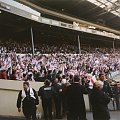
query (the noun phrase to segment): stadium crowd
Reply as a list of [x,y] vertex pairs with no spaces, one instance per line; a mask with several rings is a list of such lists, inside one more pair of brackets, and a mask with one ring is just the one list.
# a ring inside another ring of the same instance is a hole
[[[85,78],[87,74],[91,74],[96,79],[99,73],[105,72],[107,76],[111,77],[110,76],[112,71],[116,71],[120,69],[120,64],[119,49],[116,49],[114,52],[112,48],[92,48],[92,49],[83,47],[82,50],[86,51],[85,54],[77,54],[78,50],[78,47],[73,45],[67,45],[63,44],[58,46],[52,45],[42,44],[35,48],[36,53],[35,55],[31,55],[32,49],[30,46],[30,42],[24,44],[22,43],[18,44],[17,42],[11,42],[11,40],[10,40],[6,42],[2,41],[0,45],[0,78],[3,79],[27,80],[34,81],[43,81],[47,78],[48,78],[52,81],[53,81],[59,73],[61,75],[61,77],[65,75],[65,79],[66,77],[67,79],[72,75],[77,74],[81,76],[82,79],[83,75]],[[22,54],[25,53],[27,54]]]
[[[73,44],[75,45],[68,43],[64,43],[60,42],[58,45],[57,43],[53,41],[51,42],[46,41],[45,42],[41,42],[37,43],[39,44],[35,43],[35,53],[46,54],[65,53],[63,54],[79,54],[79,51],[78,44]],[[24,54],[32,53],[32,43],[29,41],[28,40],[24,41],[18,41],[11,39],[7,40],[0,40],[0,53],[6,53],[13,52],[17,53]],[[87,53],[92,54],[98,52],[96,53],[111,54],[115,53],[119,54],[120,53],[120,49],[119,48],[115,49],[114,49],[110,47],[98,47],[98,48],[91,46],[91,47],[87,45],[83,46],[81,44],[81,49],[82,53]]]
[[88,73],[97,78],[98,74],[103,72],[107,73],[105,74],[110,77],[112,71],[116,71],[120,69],[120,62],[119,55],[117,54],[95,54],[97,53],[91,54],[80,54],[82,55],[74,54],[57,53],[55,54],[40,54],[32,56],[33,55],[27,54],[23,54],[25,55],[19,54],[19,55],[15,53],[3,53],[5,54],[1,54],[0,61],[0,78],[3,79],[10,79],[21,80],[25,80],[29,79],[31,81],[44,81],[44,79],[49,78],[51,81],[55,79],[58,73],[59,74],[61,75],[61,78],[64,74],[67,78],[71,75],[77,74],[81,76],[86,76]]

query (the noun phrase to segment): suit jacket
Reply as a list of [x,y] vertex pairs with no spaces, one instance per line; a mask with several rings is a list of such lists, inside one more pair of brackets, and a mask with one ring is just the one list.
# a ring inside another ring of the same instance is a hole
[[91,96],[92,100],[92,104],[93,116],[94,120],[109,120],[110,118],[109,109],[108,111],[108,106],[107,106],[110,101],[110,98],[101,90],[96,89],[94,88],[92,93]]
[[108,97],[109,95],[112,99],[113,96],[112,91],[110,85],[107,81],[104,81],[104,83],[102,91],[106,93],[107,95],[108,93]]
[[86,113],[85,104],[83,96],[83,94],[87,94],[87,88],[86,90],[85,86],[83,86],[78,83],[73,83],[73,84],[68,87],[67,86],[66,93],[66,98],[67,108],[68,112],[71,112],[78,113],[81,117],[82,118],[86,119]]

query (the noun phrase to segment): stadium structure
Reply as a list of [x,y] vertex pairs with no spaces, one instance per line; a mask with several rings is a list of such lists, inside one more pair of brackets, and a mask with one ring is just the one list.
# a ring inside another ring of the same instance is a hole
[[21,42],[30,42],[31,45],[33,49],[32,52],[34,53],[36,49],[36,45],[45,43],[52,44],[56,44],[59,42],[60,44],[64,43],[65,44],[73,44],[79,47],[79,52],[83,51],[82,47],[87,47],[91,48],[92,47],[97,48],[102,47],[119,48],[120,42],[120,4],[119,0],[15,0],[17,1],[9,0],[0,0],[0,32],[0,39],[4,41],[5,40],[11,40],[9,39]]
[[[62,45],[66,46],[68,45],[72,45],[77,47],[77,51],[75,53],[81,54],[82,53],[88,53],[90,49],[99,50],[95,48],[111,48],[114,50],[120,48],[120,0],[0,0],[0,48],[6,47],[6,45],[11,49],[3,53],[11,52],[10,51],[15,49],[16,47],[20,47],[25,44],[26,49],[29,45],[31,49],[23,52],[19,51],[14,51],[19,54],[24,53],[37,54],[35,53],[42,54],[49,54],[47,53],[41,52],[42,45],[47,45],[51,46],[54,45],[58,47]],[[23,114],[18,112],[16,106],[16,102],[18,93],[21,89],[23,82],[21,79],[17,79],[16,81],[12,79],[13,80],[0,80],[0,96],[2,96],[0,99],[0,116],[23,116]],[[40,87],[45,83],[41,82],[30,82],[32,87],[38,91]],[[86,105],[86,110],[90,110],[88,95],[84,96]],[[41,102],[38,108],[41,113],[42,110]],[[71,50],[73,54],[75,50]],[[119,114],[116,112],[117,115],[115,117]],[[14,48],[10,48],[12,46]],[[64,65],[64,61],[62,64]],[[0,51],[1,54],[1,48]],[[78,56],[80,55],[75,55]]]

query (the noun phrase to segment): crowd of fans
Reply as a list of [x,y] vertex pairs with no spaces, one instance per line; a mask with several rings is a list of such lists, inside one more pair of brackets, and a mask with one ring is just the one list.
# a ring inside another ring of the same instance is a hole
[[[82,54],[77,54],[78,48],[78,47],[74,45],[70,45],[60,44],[57,47],[55,44],[51,45],[43,44],[39,45],[39,47],[35,47],[36,54],[34,55],[31,54],[32,50],[31,46],[29,41],[28,41],[23,44],[23,42],[17,43],[19,42],[8,40],[10,41],[2,41],[0,44],[0,79],[22,80],[27,81],[25,80],[43,82],[47,78],[52,82],[56,77],[57,79],[59,75],[60,77],[60,81],[64,82],[68,82],[75,74],[80,75],[83,82],[91,76],[95,81],[100,73],[105,73],[107,78],[112,78],[111,73],[112,72],[118,71],[120,68],[120,62],[119,49],[114,50],[111,48],[93,48],[91,49],[86,47],[82,47],[86,52]],[[22,54],[25,53],[27,54]],[[61,80],[64,79],[63,81]]]
[[0,53],[7,53],[11,52],[22,53],[30,53],[32,50],[30,41],[24,41],[26,42],[22,41],[15,41],[11,39],[7,40],[0,40]]
[[[69,43],[59,43],[59,44],[55,42],[55,43],[49,42],[51,43],[47,42],[40,42],[39,45],[36,41],[35,43],[35,53],[46,54],[54,54],[58,53],[69,54],[79,54],[79,51],[78,44],[75,43],[74,45]],[[4,40],[0,40],[0,53],[7,53],[12,52],[24,54],[32,53],[32,44],[31,42],[27,40],[23,41],[18,41],[10,39],[8,41]],[[114,53],[118,53],[118,54],[120,53],[120,49],[119,48],[115,49],[106,47],[96,47],[98,48],[91,46],[90,48],[90,46],[86,44],[87,45],[82,46],[81,44],[81,51],[83,54],[86,53],[92,54],[95,53],[110,54]]]
[[65,75],[65,79],[66,77],[67,79],[72,75],[77,74],[81,76],[82,77],[86,77],[87,74],[90,74],[96,78],[97,78],[98,74],[103,72],[106,73],[107,76],[110,77],[112,71],[116,71],[120,69],[120,59],[118,54],[101,54],[97,53],[91,54],[80,54],[82,55],[76,54],[67,54],[63,53],[49,54],[42,54],[34,55],[34,56],[30,54],[17,54],[14,52],[10,52],[12,53],[1,53],[0,56],[0,78],[3,79],[10,79],[21,80],[40,81],[44,81],[44,79],[49,78],[51,81],[55,79],[58,74],[60,74],[61,77]]

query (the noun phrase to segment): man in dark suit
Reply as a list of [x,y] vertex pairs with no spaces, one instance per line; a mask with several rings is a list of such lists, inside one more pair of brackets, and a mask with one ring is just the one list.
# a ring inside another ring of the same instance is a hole
[[80,82],[80,79],[78,75],[75,75],[74,78],[74,83],[69,86],[66,90],[66,95],[67,111],[67,120],[86,120],[86,113],[85,104],[83,96],[83,94],[87,94],[87,88],[84,86],[80,85],[79,80]]
[[104,74],[102,73],[100,74],[99,75],[99,80],[102,82],[103,86],[102,91],[112,98],[113,98],[112,90],[111,89],[110,85],[107,81]]
[[93,118],[95,120],[109,120],[110,118],[109,109],[108,111],[108,106],[107,106],[110,101],[110,99],[107,94],[106,94],[102,91],[103,85],[101,81],[97,81],[99,82],[95,82],[93,88],[93,92],[91,93],[92,103]]

